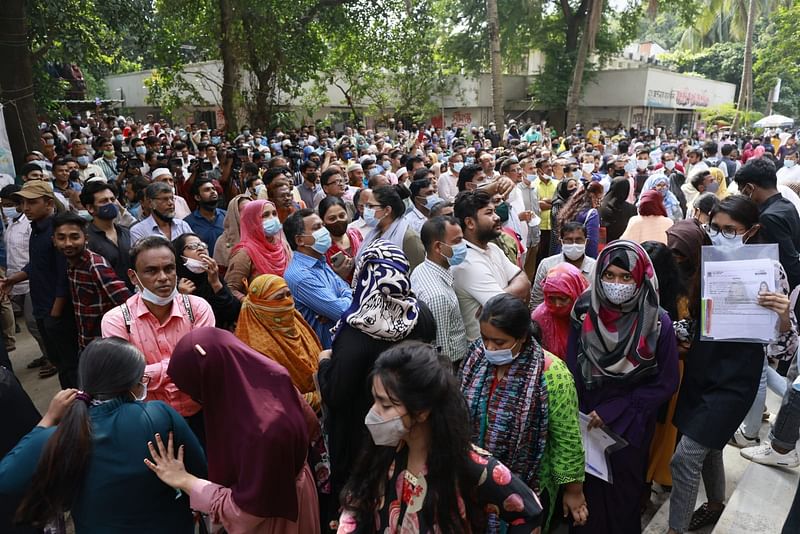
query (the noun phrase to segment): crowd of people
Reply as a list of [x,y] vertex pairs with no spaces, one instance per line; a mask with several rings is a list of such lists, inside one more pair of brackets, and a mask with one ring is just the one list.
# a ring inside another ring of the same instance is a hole
[[[546,533],[565,526],[573,533],[639,534],[652,487],[670,492],[669,534],[680,534],[715,524],[725,508],[724,446],[740,447],[743,458],[769,466],[799,467],[800,381],[797,377],[798,326],[795,309],[800,278],[800,169],[795,135],[738,136],[729,132],[699,136],[656,130],[573,128],[562,135],[540,123],[437,128],[392,121],[378,128],[305,126],[292,130],[226,132],[201,122],[182,126],[146,119],[83,117],[41,126],[42,150],[27,154],[18,177],[0,190],[2,206],[0,393],[4,431],[0,449],[0,532],[62,533],[67,511],[78,534],[107,532],[350,533]],[[757,303],[778,317],[772,343],[714,341],[701,336],[701,249],[710,245],[734,255],[743,244],[778,244],[774,291],[760,290]],[[43,380],[57,374],[61,389],[41,417],[11,368],[20,317],[42,353],[29,364]],[[608,456],[609,481],[585,467],[584,433],[608,430],[625,442]],[[768,388],[785,398],[768,437],[759,439]],[[800,532],[800,490],[785,521],[784,534]],[[700,480],[708,500],[696,507]]]

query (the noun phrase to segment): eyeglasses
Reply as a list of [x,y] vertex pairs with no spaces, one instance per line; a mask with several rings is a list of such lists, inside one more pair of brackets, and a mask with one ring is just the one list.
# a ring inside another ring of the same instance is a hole
[[706,225],[706,230],[710,236],[715,236],[721,234],[726,238],[731,239],[735,238],[738,234],[735,227],[728,226],[721,228],[717,225],[713,223],[709,223],[711,224]]
[[197,243],[193,243],[187,244],[184,248],[185,251],[187,249],[192,251],[197,250],[208,250],[208,246],[206,243],[202,242],[195,242]]
[[141,379],[140,380],[140,384],[146,386],[149,384],[150,380],[150,376],[148,375],[143,375]]

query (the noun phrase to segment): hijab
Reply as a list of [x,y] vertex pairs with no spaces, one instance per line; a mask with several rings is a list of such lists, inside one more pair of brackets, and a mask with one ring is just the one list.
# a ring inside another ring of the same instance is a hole
[[627,178],[621,177],[613,179],[610,185],[609,190],[604,197],[601,204],[602,208],[614,211],[619,211],[624,207],[630,192],[630,182]]
[[[581,296],[572,311],[572,320],[581,326],[580,338],[581,346],[577,356],[584,383],[587,389],[598,388],[606,382],[629,384],[657,373],[656,348],[660,333],[658,283],[651,260],[639,243],[619,239],[607,245],[600,253],[593,272],[591,290]],[[605,295],[602,282],[602,275],[611,264],[631,272],[637,290],[630,300],[620,305],[613,304]]]
[[643,192],[640,198],[638,209],[639,214],[642,216],[660,216],[667,217],[668,215],[664,204],[662,195],[656,190],[648,190]]
[[262,215],[266,205],[271,205],[274,209],[274,203],[264,200],[256,200],[248,203],[241,211],[241,241],[232,249],[231,256],[242,249],[246,251],[252,262],[256,274],[274,274],[282,277],[290,260],[290,252],[282,233],[275,236],[276,242],[271,242],[265,235],[262,224]]
[[395,341],[405,338],[414,328],[419,318],[419,305],[411,290],[409,274],[410,264],[401,249],[392,243],[379,239],[367,245],[363,245],[354,271],[353,282],[354,294],[352,304],[344,313],[335,330],[344,322],[354,328],[376,339]]
[[227,267],[230,259],[230,251],[240,240],[240,216],[239,201],[243,198],[250,198],[246,195],[236,195],[229,203],[223,223],[223,233],[217,241],[214,247],[213,253],[213,257],[220,266]]
[[643,193],[647,191],[654,190],[657,192],[656,187],[661,184],[663,184],[667,187],[658,194],[662,197],[662,201],[666,209],[666,216],[670,216],[678,210],[680,210],[680,203],[670,189],[670,180],[664,173],[658,173],[650,176],[645,182],[642,189]]
[[727,181],[722,170],[717,167],[712,167],[709,169],[712,176],[718,185],[718,189],[715,194],[720,201],[730,195],[727,188]]
[[205,422],[209,481],[231,488],[231,496],[236,505],[249,514],[263,518],[278,517],[297,522],[299,511],[296,492],[296,477],[305,465],[309,442],[309,431],[301,400],[286,369],[247,346],[228,331],[207,327],[190,330],[174,348],[167,372],[178,388],[203,404],[202,414]]
[[[537,307],[532,314],[532,320],[538,323],[542,331],[542,347],[562,359],[566,358],[567,345],[570,327],[570,313],[575,302],[588,286],[588,283],[578,268],[568,263],[561,263],[550,269],[542,283],[544,302]],[[571,300],[568,306],[556,307],[549,302],[549,297],[555,295],[567,297]]]
[[377,227],[373,228],[365,237],[359,249],[356,259],[358,261],[365,250],[377,240],[381,240],[392,244],[402,251],[404,238],[408,228],[408,221],[404,216],[400,216],[391,223],[384,233]]
[[[318,358],[322,348],[316,334],[296,309],[293,297],[289,295],[282,299],[272,301],[269,297],[278,291],[287,287],[285,280],[275,275],[260,275],[249,284],[246,296],[241,303],[242,307],[235,332],[236,336],[247,345],[281,365],[288,371],[294,385],[303,394],[316,393],[313,377],[318,368]],[[318,405],[318,396],[315,400],[311,407]]]

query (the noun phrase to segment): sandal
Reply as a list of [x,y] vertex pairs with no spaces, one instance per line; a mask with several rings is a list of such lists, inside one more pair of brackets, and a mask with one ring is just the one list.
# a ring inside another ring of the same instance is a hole
[[40,369],[38,375],[40,379],[48,378],[58,373],[57,368],[48,362],[47,364]]
[[693,513],[691,519],[688,529],[688,531],[692,531],[700,529],[704,527],[716,524],[724,511],[724,506],[720,509],[715,511],[708,508],[708,503],[705,503]]
[[41,357],[35,359],[30,362],[27,366],[28,369],[32,369],[44,366],[47,362],[47,360],[45,356],[39,356]]

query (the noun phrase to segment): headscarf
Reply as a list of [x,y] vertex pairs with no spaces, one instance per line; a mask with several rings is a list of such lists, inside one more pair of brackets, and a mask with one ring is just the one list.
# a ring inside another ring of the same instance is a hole
[[[549,413],[548,404],[548,393],[544,377],[544,354],[541,347],[531,338],[525,344],[506,372],[504,387],[492,390],[496,369],[485,356],[485,347],[480,336],[470,346],[466,363],[462,371],[461,389],[466,399],[470,415],[473,442],[499,459],[513,472],[518,474],[530,488],[537,490],[539,486],[539,466],[546,445]],[[490,398],[492,412],[494,417],[492,426],[487,424]]]
[[715,194],[716,194],[717,198],[721,200],[725,198],[730,194],[727,189],[727,181],[722,170],[717,167],[712,167],[709,169],[712,176],[718,185],[718,189]]
[[[540,326],[542,331],[542,347],[562,359],[566,358],[567,345],[570,327],[570,313],[575,302],[589,285],[579,269],[568,263],[561,263],[550,269],[542,283],[544,301],[532,312],[532,320],[537,322]],[[568,306],[556,307],[551,305],[548,297],[555,295],[567,297],[571,300]]]
[[274,204],[265,200],[256,200],[248,203],[241,212],[241,241],[232,249],[231,256],[241,249],[245,249],[251,260],[257,274],[274,274],[282,277],[290,260],[290,254],[288,246],[281,233],[275,237],[276,241],[272,242],[267,239],[262,226],[262,216],[265,206],[269,203],[274,209]]
[[756,159],[760,158],[764,155],[766,151],[764,145],[760,145],[753,149],[752,153],[752,157],[749,159]]
[[639,202],[638,211],[641,216],[659,216],[667,217],[668,215],[664,204],[662,195],[657,190],[647,190],[642,193]]
[[[573,309],[572,320],[581,325],[581,346],[577,357],[586,389],[598,388],[605,382],[630,383],[651,375],[657,372],[656,349],[660,333],[658,285],[654,269],[650,258],[639,244],[625,240],[616,240],[605,247],[599,255],[592,276],[591,290],[581,296]],[[602,283],[602,275],[612,264],[630,272],[636,285],[636,292],[631,300],[620,305],[613,304],[606,297]]]
[[405,217],[400,216],[392,222],[385,232],[381,233],[380,228],[376,227],[372,229],[364,238],[355,260],[358,261],[365,250],[375,242],[379,240],[393,244],[402,251],[404,238],[408,228],[408,222]]
[[670,180],[664,173],[657,173],[650,176],[645,182],[642,189],[643,193],[650,190],[656,190],[656,187],[660,184],[665,184],[666,187],[660,195],[662,195],[663,203],[666,209],[666,216],[670,216],[678,210],[680,210],[680,203],[670,189]]
[[601,207],[607,209],[614,211],[617,211],[623,208],[630,193],[630,182],[627,178],[619,177],[612,180],[608,191],[602,200]]
[[412,293],[409,275],[410,265],[402,250],[393,244],[379,239],[362,248],[354,270],[353,283],[354,294],[351,306],[345,311],[334,330],[339,331],[340,326],[344,323],[376,339],[391,341],[403,339],[414,329],[419,317],[419,308],[417,300]]
[[318,358],[322,348],[314,331],[295,307],[295,302],[291,295],[279,300],[269,300],[270,295],[288,286],[283,278],[273,275],[260,275],[249,284],[247,293],[241,304],[242,306],[235,333],[242,342],[281,365],[288,371],[294,385],[302,394],[312,394],[309,404],[316,409],[319,401],[312,375],[318,370]]
[[246,195],[241,194],[236,196],[229,202],[226,214],[223,223],[223,234],[218,238],[213,251],[213,258],[220,266],[227,267],[230,259],[230,251],[240,240],[240,218],[239,201],[243,198],[250,198]]
[[232,498],[236,505],[249,514],[263,518],[279,517],[297,522],[299,511],[296,492],[296,477],[305,464],[309,445],[309,432],[300,397],[286,369],[245,345],[230,332],[208,327],[194,329],[185,335],[174,349],[167,372],[178,388],[203,404],[202,413],[207,431],[206,442],[209,481],[231,488]]

